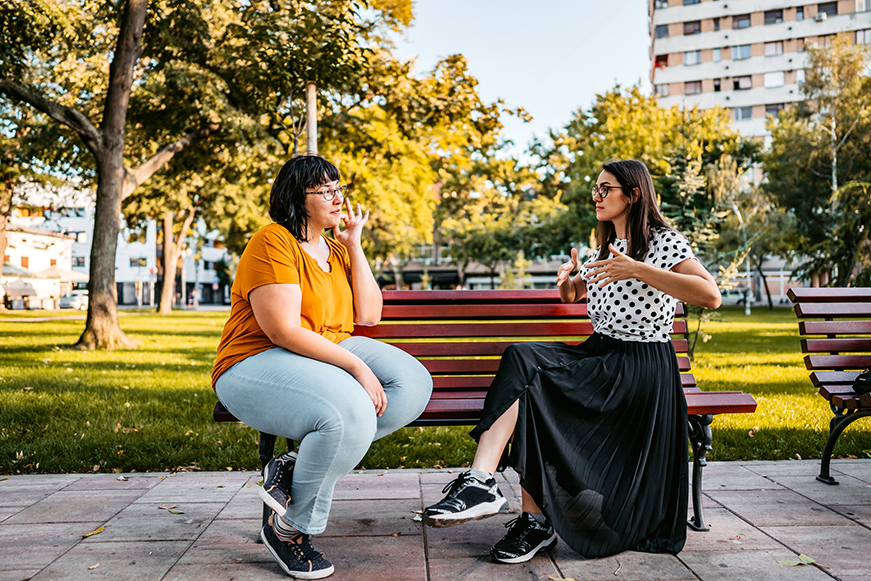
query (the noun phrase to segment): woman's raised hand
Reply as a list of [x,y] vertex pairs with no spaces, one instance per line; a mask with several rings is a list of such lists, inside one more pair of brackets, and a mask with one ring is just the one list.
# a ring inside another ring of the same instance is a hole
[[614,256],[608,259],[592,263],[587,266],[591,270],[587,276],[587,284],[598,284],[598,288],[602,288],[612,282],[633,278],[637,278],[637,274],[636,269],[639,263],[616,249],[613,245],[609,245],[609,249]]
[[360,203],[356,204],[356,212],[350,200],[346,198],[345,201],[347,209],[347,214],[342,214],[341,219],[344,224],[344,230],[338,227],[334,228],[333,232],[335,239],[345,246],[349,247],[360,244],[363,227],[368,220],[369,216],[369,209],[364,214]]
[[559,267],[556,282],[557,286],[562,286],[562,284],[569,280],[572,274],[577,268],[578,265],[577,252],[576,248],[572,248],[570,261],[565,263]]

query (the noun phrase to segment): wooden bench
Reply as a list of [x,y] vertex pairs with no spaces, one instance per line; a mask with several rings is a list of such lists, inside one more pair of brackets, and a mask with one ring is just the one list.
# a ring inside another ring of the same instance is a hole
[[[525,290],[521,291],[383,291],[384,309],[381,323],[374,327],[356,327],[355,334],[382,340],[399,347],[419,359],[433,375],[434,389],[431,399],[424,412],[412,425],[474,425],[479,421],[487,390],[498,367],[500,356],[509,344],[526,341],[563,341],[570,344],[580,343],[593,332],[586,303],[562,304],[556,290]],[[698,388],[689,367],[686,320],[675,319],[672,336],[688,406],[689,433],[693,451],[693,495],[694,515],[688,525],[695,530],[709,530],[704,520],[702,501],[702,472],[712,440],[711,424],[714,415],[725,413],[749,413],[755,411],[756,403],[751,395],[740,392],[705,392]],[[264,464],[273,456],[275,436],[260,433],[260,459]],[[237,421],[218,401],[213,412],[216,421]]]
[[828,484],[839,484],[830,474],[831,456],[837,441],[844,429],[853,422],[863,417],[871,416],[871,394],[858,394],[853,391],[852,386],[858,373],[871,364],[871,288],[793,288],[788,291],[788,296],[794,303],[794,309],[798,319],[808,319],[799,322],[799,329],[806,368],[811,371],[810,380],[819,390],[820,395],[828,401],[834,415],[830,422],[830,433],[822,455],[820,473],[817,479]]

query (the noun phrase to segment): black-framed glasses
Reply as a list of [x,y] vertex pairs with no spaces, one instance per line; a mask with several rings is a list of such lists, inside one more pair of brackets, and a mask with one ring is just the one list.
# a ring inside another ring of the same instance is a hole
[[330,189],[320,190],[312,192],[306,192],[307,195],[312,195],[319,194],[323,196],[324,200],[328,202],[333,200],[337,194],[342,196],[343,198],[347,198],[349,195],[347,191],[349,185],[343,184],[334,189]]
[[596,185],[593,186],[591,191],[594,200],[597,195],[603,200],[608,197],[610,189],[623,189],[622,187],[603,184],[602,186]]

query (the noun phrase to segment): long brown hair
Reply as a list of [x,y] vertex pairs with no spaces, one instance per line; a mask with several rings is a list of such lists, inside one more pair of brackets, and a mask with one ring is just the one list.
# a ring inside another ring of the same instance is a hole
[[[652,179],[646,167],[641,161],[631,160],[615,160],[601,164],[602,168],[613,175],[620,184],[622,195],[629,199],[629,207],[627,219],[627,255],[634,260],[643,261],[647,254],[651,237],[654,230],[662,229],[673,230],[659,210]],[[598,260],[605,260],[609,254],[608,246],[616,240],[616,232],[612,221],[599,222],[597,229],[597,239],[600,246]]]

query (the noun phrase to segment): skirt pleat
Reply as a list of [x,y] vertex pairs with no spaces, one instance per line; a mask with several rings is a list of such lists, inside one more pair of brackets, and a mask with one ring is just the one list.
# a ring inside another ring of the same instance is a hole
[[519,401],[519,413],[508,461],[519,472],[523,488],[550,519],[558,533],[569,546],[585,557],[602,557],[630,549],[641,551],[679,553],[686,539],[688,435],[687,430],[687,409],[674,350],[670,343],[626,342],[595,334],[577,347],[559,343],[529,343],[512,345],[505,352],[486,399],[482,420],[470,434],[477,440],[515,401]]

